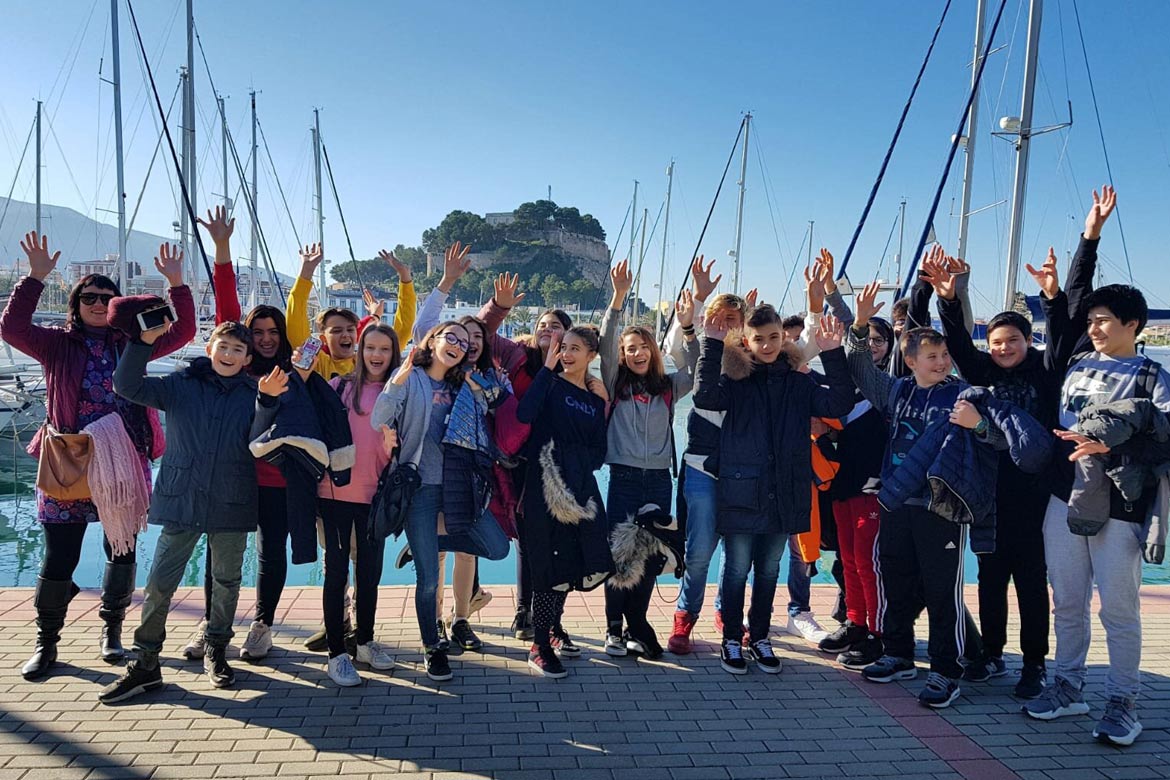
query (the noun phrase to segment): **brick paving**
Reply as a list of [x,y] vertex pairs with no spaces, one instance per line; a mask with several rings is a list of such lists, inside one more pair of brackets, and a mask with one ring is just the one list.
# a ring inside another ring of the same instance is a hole
[[[422,672],[411,588],[390,586],[380,593],[378,638],[394,651],[398,666],[385,673],[363,670],[363,686],[339,690],[325,675],[325,656],[305,651],[300,640],[315,629],[321,613],[318,588],[286,589],[272,656],[258,666],[236,661],[237,686],[224,692],[210,687],[197,664],[177,656],[201,612],[201,590],[181,590],[172,614],[162,690],[113,708],[97,704],[96,693],[120,672],[97,659],[97,593],[88,590],[75,600],[60,648],[62,663],[52,676],[33,684],[22,680],[17,669],[31,650],[34,633],[31,589],[0,591],[0,780],[165,780],[169,778],[397,778],[401,780],[524,779],[551,780],[865,777],[1072,780],[1170,777],[1170,585],[1143,589],[1144,650],[1141,719],[1146,731],[1130,749],[1098,745],[1088,735],[1103,705],[1104,637],[1096,618],[1089,698],[1094,713],[1043,724],[1024,717],[1011,696],[1014,676],[966,687],[954,708],[938,712],[921,708],[913,697],[921,683],[873,685],[837,667],[798,638],[776,631],[776,647],[785,664],[782,675],[733,677],[719,669],[715,632],[708,617],[696,628],[697,653],[655,662],[610,658],[601,652],[602,594],[571,595],[565,624],[585,648],[583,657],[565,661],[572,674],[559,682],[529,675],[525,648],[506,631],[511,618],[511,588],[491,587],[496,598],[481,614],[479,629],[486,651],[453,658],[454,681],[434,684]],[[655,600],[652,619],[664,641],[674,606]],[[827,616],[832,590],[816,587],[813,609]],[[1018,669],[1019,656],[1010,646],[1009,668]],[[241,617],[237,642],[248,625]]]

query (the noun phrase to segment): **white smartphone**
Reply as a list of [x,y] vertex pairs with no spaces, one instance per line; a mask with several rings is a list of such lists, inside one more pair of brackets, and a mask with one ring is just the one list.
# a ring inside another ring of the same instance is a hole
[[292,362],[295,367],[305,370],[309,370],[312,366],[315,358],[322,348],[323,343],[321,339],[315,336],[310,336],[300,348],[300,355],[299,360]]
[[150,331],[164,326],[168,320],[171,322],[177,322],[178,318],[172,306],[168,303],[161,306],[143,311],[137,315],[137,321],[141,331]]

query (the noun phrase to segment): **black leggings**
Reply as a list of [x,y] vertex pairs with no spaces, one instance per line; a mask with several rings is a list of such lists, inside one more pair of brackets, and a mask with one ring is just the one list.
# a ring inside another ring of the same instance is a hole
[[648,559],[642,579],[632,588],[628,589],[612,587],[606,582],[605,591],[605,610],[608,633],[622,636],[623,620],[633,638],[641,640],[652,639],[656,636],[654,630],[647,619],[647,615],[655,587],[657,574],[661,572],[664,560],[660,554],[655,554]]
[[369,539],[368,531],[369,505],[323,499],[319,499],[318,503],[324,531],[325,580],[323,590],[323,610],[330,658],[346,653],[344,630],[345,607],[344,603],[349,571],[351,540],[356,537],[357,551],[355,566],[355,578],[356,644],[361,645],[370,642],[374,636],[378,591],[384,561],[384,541],[374,542]]
[[550,634],[552,629],[560,626],[567,597],[567,592],[561,591],[538,591],[533,594],[533,610],[534,642],[539,646],[548,646],[550,642]]
[[[287,579],[288,561],[288,535],[286,493],[284,488],[260,486],[259,490],[258,511],[258,526],[256,537],[258,564],[254,618],[271,627],[275,622],[275,614]],[[212,576],[211,547],[207,546],[204,583],[205,601],[205,618],[210,619]]]
[[[42,523],[45,534],[45,551],[40,575],[43,579],[53,581],[64,581],[72,579],[80,560],[84,537],[89,523]],[[133,564],[137,561],[135,549],[121,556],[114,556],[108,541],[102,532],[102,540],[107,562],[119,564]]]

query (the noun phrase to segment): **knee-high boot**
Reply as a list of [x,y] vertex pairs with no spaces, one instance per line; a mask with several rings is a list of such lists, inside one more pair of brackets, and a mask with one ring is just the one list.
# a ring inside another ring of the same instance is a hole
[[57,659],[57,646],[67,613],[68,605],[72,598],[79,590],[71,580],[50,580],[38,578],[34,600],[37,613],[37,641],[33,654],[22,668],[22,676],[28,680],[38,679],[46,675]]
[[104,573],[99,615],[104,622],[101,634],[100,651],[102,659],[108,663],[116,663],[125,657],[125,651],[122,644],[122,629],[126,611],[130,605],[135,583],[136,565],[107,562]]

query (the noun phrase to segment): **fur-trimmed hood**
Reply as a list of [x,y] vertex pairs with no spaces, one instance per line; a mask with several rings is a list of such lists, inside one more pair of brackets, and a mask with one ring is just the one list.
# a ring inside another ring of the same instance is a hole
[[[721,365],[721,372],[732,380],[744,380],[757,368],[766,368],[765,366],[755,363],[744,344],[744,329],[732,329],[723,340],[724,346]],[[782,356],[787,362],[788,367],[792,369],[799,369],[803,362],[800,349],[794,342],[786,342],[782,347]]]
[[555,456],[555,444],[550,439],[540,451],[539,462],[541,469],[543,496],[550,513],[556,520],[567,525],[577,525],[583,521],[592,521],[597,517],[598,509],[596,501],[591,496],[583,507],[579,503],[565,480]]
[[676,519],[655,504],[647,504],[640,509],[636,515],[630,515],[625,521],[617,523],[610,535],[611,551],[614,563],[614,572],[608,581],[611,586],[621,589],[633,589],[644,577],[648,566],[655,566],[654,576],[671,570],[677,578],[681,578],[684,569],[682,549],[684,541]]

